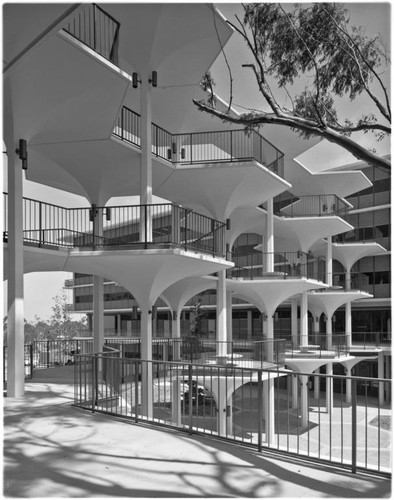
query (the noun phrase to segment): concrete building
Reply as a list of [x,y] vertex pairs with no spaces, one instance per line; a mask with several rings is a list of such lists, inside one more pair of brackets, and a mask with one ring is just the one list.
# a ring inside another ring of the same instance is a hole
[[[229,355],[227,341],[241,337],[271,340],[267,360],[274,364],[274,341],[285,333],[275,326],[282,321],[292,348],[285,353],[287,367],[297,373],[332,373],[338,364],[348,376],[360,360],[354,330],[365,302],[373,319],[378,305],[381,323],[365,322],[369,341],[375,338],[374,327],[391,343],[387,293],[378,288],[388,282],[387,246],[376,241],[364,242],[369,227],[388,241],[388,200],[383,201],[385,209],[376,210],[381,178],[372,169],[373,178],[357,165],[349,169],[312,174],[294,159],[306,148],[306,143],[287,144],[279,134],[276,147],[255,131],[248,135],[231,124],[215,122],[195,108],[191,99],[205,96],[198,84],[233,32],[217,10],[204,4],[113,4],[103,6],[54,4],[5,6],[4,140],[8,159],[8,199],[4,251],[7,284],[9,329],[7,389],[9,396],[24,396],[23,339],[23,273],[38,271],[73,271],[74,310],[90,313],[94,352],[103,350],[105,334],[140,335],[142,360],[151,360],[155,335],[179,338],[186,332],[189,310],[184,306],[195,296],[205,291],[204,300],[212,301],[205,328],[217,342],[217,359],[222,362]],[[23,174],[29,180],[86,197],[90,208],[56,206],[23,198]],[[142,404],[144,415],[152,415],[152,371],[142,371]],[[368,355],[378,357],[378,374],[388,376],[389,361],[379,342],[368,346]],[[140,197],[137,204],[117,206],[111,199],[121,196]],[[301,376],[302,423],[306,420],[306,375]],[[352,204],[371,189],[376,199],[366,207]],[[274,437],[273,416],[266,415],[268,443]],[[272,397],[272,379],[266,379],[265,403]],[[364,219],[367,213],[378,217],[371,227]],[[332,388],[327,391],[327,407],[332,406]],[[329,358],[315,355],[322,349],[333,354]],[[335,339],[340,317],[342,340]],[[381,402],[387,397],[382,390],[378,393]],[[154,204],[153,195],[165,200]],[[360,236],[349,241],[351,231]]]

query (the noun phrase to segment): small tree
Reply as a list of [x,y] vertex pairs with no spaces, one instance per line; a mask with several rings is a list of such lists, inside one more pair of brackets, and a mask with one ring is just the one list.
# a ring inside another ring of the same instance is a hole
[[[212,98],[213,87],[209,73],[203,77],[202,87],[210,93],[207,101],[193,101],[199,109],[227,121],[240,124],[248,129],[267,124],[281,125],[297,131],[302,137],[319,136],[342,147],[359,159],[389,171],[391,162],[366,149],[350,137],[353,132],[373,133],[378,141],[391,132],[391,117],[390,98],[382,77],[383,72],[388,71],[389,59],[380,36],[368,37],[363,28],[350,26],[349,11],[340,3],[296,4],[292,11],[280,4],[258,3],[244,6],[244,17],[242,21],[236,16],[236,23],[228,22],[247,44],[253,62],[241,65],[252,72],[265,105],[270,111],[252,110],[240,115],[231,112],[230,106],[226,113],[215,108],[216,99]],[[347,118],[341,119],[338,112],[342,98],[352,101],[362,95],[370,100],[371,112],[362,115],[354,122]],[[305,81],[305,89],[298,94],[292,95],[293,84],[297,81]],[[284,91],[285,101],[281,102],[277,89]]]
[[202,307],[201,299],[193,304],[190,311],[190,335],[198,338],[201,334],[202,320],[206,317],[207,313]]
[[52,314],[49,321],[49,338],[52,339],[60,338],[69,339],[78,335],[82,329],[86,326],[84,321],[75,321],[71,319],[71,315],[67,306],[67,298],[64,292],[54,297],[53,296],[54,304],[52,307]]

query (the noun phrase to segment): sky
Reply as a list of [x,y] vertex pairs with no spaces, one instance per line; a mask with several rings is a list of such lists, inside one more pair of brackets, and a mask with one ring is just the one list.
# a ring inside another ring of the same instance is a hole
[[[62,293],[65,279],[72,278],[72,273],[35,273],[25,274],[24,280],[25,286],[25,318],[29,321],[34,321],[37,316],[43,320],[50,318],[53,301],[53,297]],[[240,66],[249,60],[249,54],[245,45],[238,35],[234,34],[224,49],[231,67],[234,81],[233,94],[235,107],[241,111],[245,108],[258,108],[262,105],[260,96],[254,78],[250,76],[250,71]],[[351,13],[351,22],[356,25],[363,25],[370,34],[381,32],[385,39],[389,40],[391,21],[390,3],[367,2],[369,3],[346,3]],[[69,194],[65,194],[57,190],[25,181],[24,190],[24,196],[39,199],[52,203],[58,203],[61,198],[64,206],[88,206],[87,201],[80,197]],[[311,165],[316,164],[320,169],[324,168],[323,158],[327,161],[327,165],[331,166],[333,162],[337,165],[354,162],[354,158],[338,147],[321,143],[307,155]],[[223,56],[219,56],[212,68],[212,74],[216,83],[215,91],[226,101],[229,96],[229,75]],[[216,4],[218,8],[227,19],[234,21],[234,13],[239,14],[242,18],[242,9],[239,3],[220,2]],[[378,146],[378,153],[385,154],[389,152],[390,141],[386,141]],[[360,104],[348,108],[345,102],[343,111],[351,114],[355,111],[360,113]],[[360,141],[368,147],[372,145],[369,137],[361,134]],[[266,126],[261,132],[280,148],[280,144],[269,136],[268,128]],[[6,286],[3,286],[3,314],[6,314]],[[3,172],[6,172],[6,166],[3,158]],[[6,178],[2,182],[6,188]],[[118,198],[117,202],[122,203]]]

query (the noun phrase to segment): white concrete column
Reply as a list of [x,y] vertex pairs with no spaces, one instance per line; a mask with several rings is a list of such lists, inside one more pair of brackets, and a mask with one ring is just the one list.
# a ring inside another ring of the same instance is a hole
[[[327,413],[332,415],[333,407],[333,381],[332,377],[327,377],[326,380],[326,403]],[[333,364],[329,362],[326,366],[326,374],[328,375],[332,375],[333,373]]]
[[217,350],[217,356],[221,357],[227,355],[227,321],[226,302],[226,270],[218,271],[217,294],[217,321],[216,340],[218,341]]
[[[103,351],[104,341],[104,291],[103,278],[99,276],[94,276],[93,279],[93,352],[97,353]],[[94,222],[94,236],[99,238],[103,236],[103,211],[99,209],[94,214],[94,208],[92,207]]]
[[226,320],[227,334],[228,341],[232,341],[233,339],[232,317],[232,292],[228,290],[226,292],[226,306],[227,316]]
[[252,339],[252,312],[251,310],[247,310],[247,339],[250,340]]
[[351,302],[347,302],[345,305],[345,325],[346,345],[349,349],[352,345],[352,317],[351,306]]
[[217,405],[218,411],[218,434],[221,436],[226,436],[227,434],[227,388],[228,390],[227,381],[224,376],[219,376],[218,379],[219,388]]
[[298,298],[294,297],[291,300],[291,329],[293,348],[297,348],[298,346],[298,306],[297,299]]
[[[153,378],[152,363],[142,363],[141,370],[141,398],[142,414],[152,419],[153,413]],[[140,304],[141,310],[141,360],[152,360],[152,319],[151,317],[152,311],[148,304],[144,305]]]
[[300,375],[300,399],[301,421],[301,427],[306,427],[308,423],[308,376],[306,375]]
[[274,331],[274,318],[273,316],[275,311],[271,312],[268,312],[267,315],[266,327],[267,326],[266,338],[269,342],[266,342],[266,361],[271,362],[273,362],[273,355],[274,351],[273,347]]
[[267,374],[271,377],[263,382],[263,402],[265,425],[265,429],[267,447],[274,443],[275,427],[275,412],[274,385],[274,379],[271,374]]
[[294,410],[295,409],[298,407],[298,376],[299,375],[295,374],[292,377],[292,401],[291,406]]
[[151,318],[152,316],[152,338],[157,337],[157,308],[154,304],[151,309],[152,311]]
[[265,272],[270,273],[274,272],[274,229],[273,206],[273,197],[267,201],[267,219],[265,239],[266,253],[266,268]]
[[[151,86],[148,81],[149,75],[142,75],[141,94],[141,127],[140,131],[141,135],[141,156],[140,189],[140,201],[141,205],[152,205],[152,114],[151,91]],[[146,211],[141,207],[140,226],[140,241],[152,242],[152,213],[149,206]]]
[[173,349],[173,357],[174,361],[179,361],[180,359],[180,345],[181,329],[180,325],[181,311],[173,310],[172,313],[172,338],[176,340]]
[[[378,378],[384,378],[384,352],[382,351],[378,353]],[[384,383],[379,383],[378,393],[379,405],[383,405],[384,403]]]
[[171,416],[173,425],[174,424],[180,427],[181,423],[181,415],[180,392],[180,380],[177,376],[176,378],[172,380],[171,387],[172,394],[171,395],[172,406],[171,410],[172,414]]
[[308,302],[307,291],[305,291],[301,293],[300,322],[300,348],[304,347],[308,345],[308,307],[307,309]]
[[265,339],[267,336],[267,320],[268,314],[265,312],[263,312],[262,315],[262,334]]
[[326,345],[327,350],[331,350],[332,348],[332,316],[326,316],[326,327],[327,347]]
[[[352,401],[352,386],[351,379],[346,379],[346,403],[349,403],[349,405]],[[349,368],[345,367],[345,375],[348,377],[350,377],[352,368],[350,366]]]
[[320,316],[317,316],[313,314],[313,320],[314,338],[314,342],[316,345],[320,345],[321,338],[320,337]]
[[10,140],[7,144],[8,178],[8,283],[7,287],[8,313],[7,336],[7,397],[24,397],[24,277],[23,273],[24,267],[23,242],[23,174],[21,162],[17,159],[15,151],[16,147]]
[[103,351],[104,341],[104,293],[103,278],[99,276],[93,276],[93,352],[97,353]]
[[318,375],[320,372],[320,368],[318,368],[314,371],[316,374],[316,376],[314,378],[314,398],[318,400],[320,396],[320,378]]
[[328,237],[327,238],[327,247],[326,268],[326,281],[329,286],[332,286],[333,282],[332,269],[333,260],[332,262],[332,237],[330,236]]

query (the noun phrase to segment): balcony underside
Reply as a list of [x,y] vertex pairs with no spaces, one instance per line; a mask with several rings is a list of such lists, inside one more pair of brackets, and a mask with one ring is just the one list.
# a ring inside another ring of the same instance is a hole
[[[24,244],[24,273],[60,271],[71,272],[77,272],[95,275],[115,281],[130,291],[137,286],[141,287],[159,280],[164,289],[179,280],[189,276],[201,276],[213,273],[231,267],[232,263],[221,258],[217,258],[207,255],[185,251],[178,248],[164,249],[160,248],[143,250],[85,250],[58,248],[48,249]],[[3,280],[7,280],[8,260],[8,245],[4,244],[3,258],[4,270]],[[138,293],[131,292],[137,297]]]
[[125,93],[130,83],[130,78],[113,65],[65,33],[61,32],[49,38],[34,50],[6,75],[6,81],[12,88],[12,93],[5,95],[5,99],[9,100],[7,111],[12,113],[13,120],[7,121],[7,113],[5,123],[12,124],[15,137],[22,137],[27,140],[29,146],[41,144],[62,143],[110,138]]

